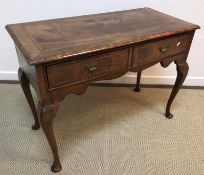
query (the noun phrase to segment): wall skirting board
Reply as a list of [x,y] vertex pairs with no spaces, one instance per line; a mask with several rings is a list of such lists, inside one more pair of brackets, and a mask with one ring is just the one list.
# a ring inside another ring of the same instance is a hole
[[[146,76],[144,74],[141,78],[141,84],[145,84],[152,85],[150,84],[157,85],[174,85],[176,77],[174,76]],[[101,82],[106,83],[116,83],[120,84],[121,83],[126,84],[124,83],[131,84],[135,84],[136,80],[136,74],[134,75],[128,75],[128,74],[120,78],[112,80],[104,81]],[[187,77],[184,83],[185,86],[204,86],[204,77],[189,77],[191,76]]]
[[9,80],[13,81],[11,80],[15,81],[18,80],[18,76],[17,72],[11,71],[0,71],[0,80],[6,80],[11,81]]
[[[141,79],[141,84],[166,85],[173,85],[176,77],[172,76],[147,76],[143,75]],[[125,84],[135,84],[136,80],[136,72],[135,75],[128,75],[130,74],[124,75],[124,76],[117,79],[111,80],[101,81],[100,83]],[[204,77],[189,77],[191,76],[187,77],[184,83],[185,86],[204,86]],[[18,80],[18,76],[17,72],[12,72],[0,71],[0,80],[14,81]]]

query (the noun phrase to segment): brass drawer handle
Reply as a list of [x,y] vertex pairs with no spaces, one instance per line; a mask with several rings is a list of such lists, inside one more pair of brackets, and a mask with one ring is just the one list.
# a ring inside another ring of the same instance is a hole
[[85,65],[86,70],[91,71],[89,72],[93,72],[96,71],[99,65],[98,61],[97,63],[93,63]]
[[169,47],[167,46],[164,46],[160,47],[160,52],[163,53],[167,51],[168,51]]

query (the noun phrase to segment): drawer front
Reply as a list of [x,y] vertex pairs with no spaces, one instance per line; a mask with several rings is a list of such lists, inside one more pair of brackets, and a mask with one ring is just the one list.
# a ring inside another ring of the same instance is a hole
[[178,54],[187,50],[188,50],[188,47],[191,41],[191,37],[187,35],[183,35],[181,36],[175,37],[162,40],[146,44],[139,46],[135,46],[133,52],[133,67],[139,65],[147,63],[154,61],[159,60],[162,58],[177,54]]
[[128,56],[129,54],[128,49],[122,49],[124,50],[115,51],[96,56],[88,57],[88,58],[71,61],[56,64],[52,65],[48,65],[46,68],[47,72],[47,76],[49,87],[50,89],[70,84],[73,84],[82,81],[93,79],[107,75],[109,75],[113,72],[121,71],[123,70],[127,70],[128,66]]

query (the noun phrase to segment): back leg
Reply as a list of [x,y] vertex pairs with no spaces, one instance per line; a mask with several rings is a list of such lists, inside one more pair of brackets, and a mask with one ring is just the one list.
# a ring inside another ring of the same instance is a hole
[[134,90],[136,92],[140,92],[141,91],[140,87],[140,83],[142,71],[140,71],[137,73],[137,77],[136,86]]
[[31,109],[32,113],[33,114],[35,123],[34,124],[32,127],[33,130],[38,130],[40,127],[40,125],[36,109],[33,99],[30,88],[30,84],[28,78],[27,78],[25,73],[22,68],[19,68],[18,73],[19,81],[21,85],[23,91],[29,105]]

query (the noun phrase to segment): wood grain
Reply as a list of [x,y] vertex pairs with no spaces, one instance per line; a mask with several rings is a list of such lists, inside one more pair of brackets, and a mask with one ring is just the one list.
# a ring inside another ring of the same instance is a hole
[[64,85],[70,85],[96,78],[97,77],[103,77],[108,74],[109,75],[110,75],[114,72],[118,72],[122,70],[127,70],[128,68],[128,53],[129,55],[128,49],[124,49],[117,51],[108,53],[96,56],[94,56],[78,60],[70,61],[52,65],[48,65],[46,69],[47,69],[47,74],[48,78],[49,88],[53,88],[58,87]]
[[26,23],[7,25],[6,28],[28,62],[30,65],[65,59],[79,55],[91,53],[122,46],[130,44],[134,44],[139,42],[162,37],[194,30],[200,28],[198,26],[164,14],[149,8],[140,8],[142,9],[137,9],[115,12],[109,13],[66,18]]

